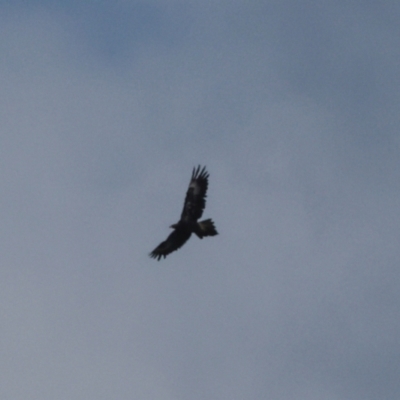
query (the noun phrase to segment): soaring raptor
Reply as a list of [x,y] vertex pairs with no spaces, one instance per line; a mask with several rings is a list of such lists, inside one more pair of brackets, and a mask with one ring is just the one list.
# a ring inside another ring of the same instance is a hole
[[200,166],[193,168],[191,179],[186,195],[183,209],[180,220],[171,226],[174,230],[165,241],[160,244],[150,253],[150,257],[159,260],[174,251],[179,249],[190,237],[193,232],[201,239],[206,236],[214,236],[218,234],[212,220],[208,219],[198,222],[202,215],[205,207],[209,175],[205,168]]

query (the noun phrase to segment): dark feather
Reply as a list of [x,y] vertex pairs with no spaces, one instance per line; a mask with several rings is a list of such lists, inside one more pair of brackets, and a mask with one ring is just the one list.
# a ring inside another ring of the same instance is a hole
[[202,215],[205,207],[206,201],[206,194],[208,186],[208,179],[209,175],[204,166],[201,170],[200,164],[197,168],[193,168],[191,180],[186,195],[183,210],[181,216],[181,220],[192,221],[197,221]]
[[171,233],[166,240],[161,243],[150,253],[150,257],[160,260],[163,256],[164,258],[170,253],[179,249],[191,236],[191,232],[184,229],[177,228]]
[[163,256],[165,258],[167,255],[183,246],[185,242],[189,239],[193,232],[200,238],[207,236],[214,236],[218,234],[215,228],[213,221],[210,219],[198,222],[196,221],[202,216],[206,202],[206,194],[208,186],[208,179],[209,175],[205,167],[199,166],[193,169],[191,179],[186,195],[183,210],[179,222],[171,226],[174,230],[165,241],[161,243],[150,253],[150,257],[160,260]]

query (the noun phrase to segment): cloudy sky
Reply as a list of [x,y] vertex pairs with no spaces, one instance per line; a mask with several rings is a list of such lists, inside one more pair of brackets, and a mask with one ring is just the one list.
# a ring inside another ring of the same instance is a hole
[[[260,399],[279,400],[392,400],[400,397],[400,157],[400,4],[393,1],[225,1],[191,0],[35,1],[0,2],[1,157],[0,398],[14,400],[148,400]],[[200,241],[195,236],[179,251],[158,263],[147,255],[169,232],[168,226],[178,220],[193,165],[206,165],[211,175],[205,217],[213,217],[220,235]]]

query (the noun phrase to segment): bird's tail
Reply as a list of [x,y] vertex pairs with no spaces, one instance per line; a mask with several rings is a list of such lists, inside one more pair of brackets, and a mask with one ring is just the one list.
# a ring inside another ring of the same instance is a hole
[[218,233],[212,220],[210,219],[206,219],[208,220],[205,220],[198,222],[199,229],[198,236],[201,238],[207,236],[214,236],[218,234]]

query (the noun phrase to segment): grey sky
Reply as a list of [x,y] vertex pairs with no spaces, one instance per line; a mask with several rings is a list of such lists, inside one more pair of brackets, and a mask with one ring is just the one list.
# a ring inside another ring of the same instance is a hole
[[[287,1],[202,1],[120,1],[108,2],[30,2],[0,3],[1,161],[1,238],[0,319],[1,323],[0,392],[1,399],[97,400],[122,399],[202,400],[206,399],[337,400],[391,400],[400,397],[400,296],[399,145],[400,7],[396,2],[345,1],[305,2]],[[182,249],[157,263],[147,254],[170,233],[167,227],[178,220],[193,165],[206,164],[211,176],[205,217],[212,217],[221,235],[201,241],[194,237]]]

